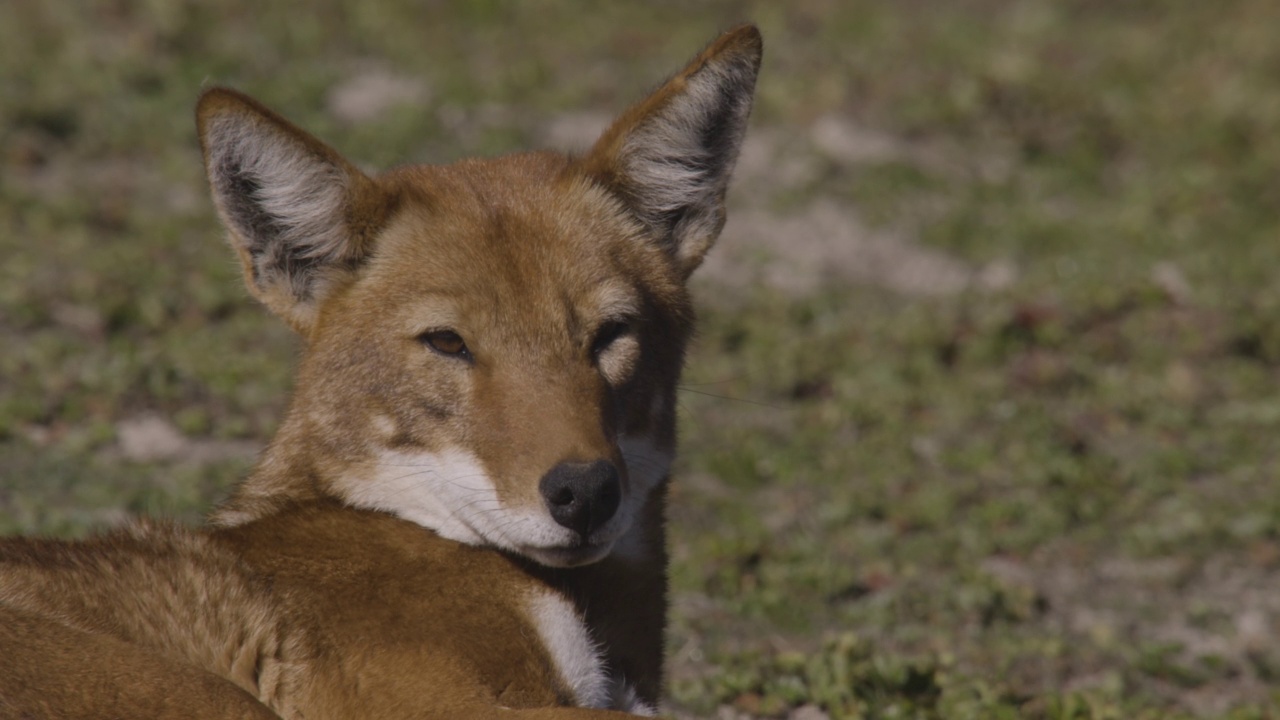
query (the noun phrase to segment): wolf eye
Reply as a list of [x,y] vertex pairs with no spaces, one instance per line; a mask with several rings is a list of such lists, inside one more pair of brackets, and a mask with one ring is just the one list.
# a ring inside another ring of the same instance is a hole
[[460,335],[450,329],[427,331],[420,336],[421,341],[440,354],[470,360],[471,354],[465,342]]
[[592,355],[597,357],[611,346],[619,338],[631,332],[629,323],[622,321],[609,321],[602,325],[597,331],[592,344]]

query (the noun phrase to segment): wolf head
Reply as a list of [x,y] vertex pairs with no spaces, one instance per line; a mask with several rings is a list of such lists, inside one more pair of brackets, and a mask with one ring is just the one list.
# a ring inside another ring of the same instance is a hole
[[554,567],[593,563],[614,551],[643,552],[662,516],[655,491],[665,484],[675,444],[674,395],[693,318],[686,283],[717,237],[725,220],[724,196],[749,116],[761,51],[759,31],[749,25],[723,35],[651,95],[621,115],[583,157],[533,153],[365,174],[331,148],[235,90],[211,89],[198,102],[197,124],[214,200],[252,293],[307,341],[289,414],[256,471],[214,517],[227,525],[252,520],[291,502],[329,498],[353,506],[388,511],[462,542],[502,548]]

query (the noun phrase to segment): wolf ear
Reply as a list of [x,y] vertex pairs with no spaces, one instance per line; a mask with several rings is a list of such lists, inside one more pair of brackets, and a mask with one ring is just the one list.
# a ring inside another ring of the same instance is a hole
[[756,27],[748,25],[734,29],[715,40],[685,68],[648,97],[621,115],[581,161],[584,171],[616,192],[651,234],[665,245],[686,277],[696,269],[722,229],[725,220],[724,195],[744,136],[762,52],[762,39]]
[[197,127],[215,205],[240,258],[250,291],[304,336],[311,329],[320,302],[333,287],[352,272],[367,255],[370,238],[384,223],[390,204],[372,180],[324,144],[245,95],[222,87],[206,90],[197,104]]

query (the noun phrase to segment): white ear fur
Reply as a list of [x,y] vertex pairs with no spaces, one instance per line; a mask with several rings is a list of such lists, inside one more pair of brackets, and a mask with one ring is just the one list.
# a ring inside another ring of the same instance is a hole
[[220,208],[225,208],[224,218],[254,253],[269,255],[283,253],[306,259],[342,256],[348,238],[343,215],[345,211],[346,179],[338,168],[309,152],[306,147],[266,126],[224,114],[210,121],[205,139],[209,150],[209,171]]
[[217,209],[245,266],[247,282],[256,295],[300,330],[308,327],[318,298],[336,273],[351,268],[365,252],[362,231],[377,223],[378,203],[369,201],[372,182],[332,150],[246,96],[223,88],[206,91],[198,106],[197,117],[208,177]]
[[760,35],[754,27],[745,26],[722,36],[673,79],[617,120],[599,141],[586,161],[588,169],[616,188],[630,209],[652,233],[665,242],[686,275],[696,268],[720,232],[724,222],[724,195],[744,136],[761,55]]

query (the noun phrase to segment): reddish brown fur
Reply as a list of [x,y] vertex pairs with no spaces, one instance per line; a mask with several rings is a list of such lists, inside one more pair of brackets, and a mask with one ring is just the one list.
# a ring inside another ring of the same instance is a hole
[[[144,526],[77,544],[15,539],[4,547],[6,583],[22,584],[23,591],[0,606],[0,641],[7,673],[0,681],[0,717],[276,717],[251,698],[257,697],[282,717],[316,720],[346,718],[480,717],[495,706],[531,710],[556,707],[567,717],[615,717],[617,713],[560,707],[569,699],[533,629],[522,617],[520,602],[531,589],[555,587],[514,557],[450,542],[387,515],[316,502],[233,528],[196,533],[163,526]],[[184,626],[171,618],[172,612],[222,612],[222,623],[195,616]],[[223,658],[253,655],[258,662],[234,670]],[[216,645],[229,648],[221,657],[201,657]],[[134,606],[129,598],[157,599],[156,606]]]
[[[693,317],[685,282],[724,224],[723,196],[745,124],[760,53],[759,33],[745,26],[722,36],[657,92],[624,114],[582,159],[543,152],[404,169],[371,178],[321,142],[241,93],[214,88],[200,98],[198,123],[214,197],[252,292],[307,339],[291,409],[255,471],[213,516],[214,526],[198,530],[144,524],[79,543],[9,539],[0,542],[0,659],[19,659],[21,671],[0,675],[0,714],[27,717],[200,717],[377,718],[506,716],[606,718],[619,714],[570,705],[644,708],[660,699],[666,586],[665,473],[675,444],[675,390]],[[540,483],[565,464],[604,463],[617,469],[619,510],[580,530],[550,518],[552,499]],[[442,347],[429,338],[443,330],[453,337]]]

